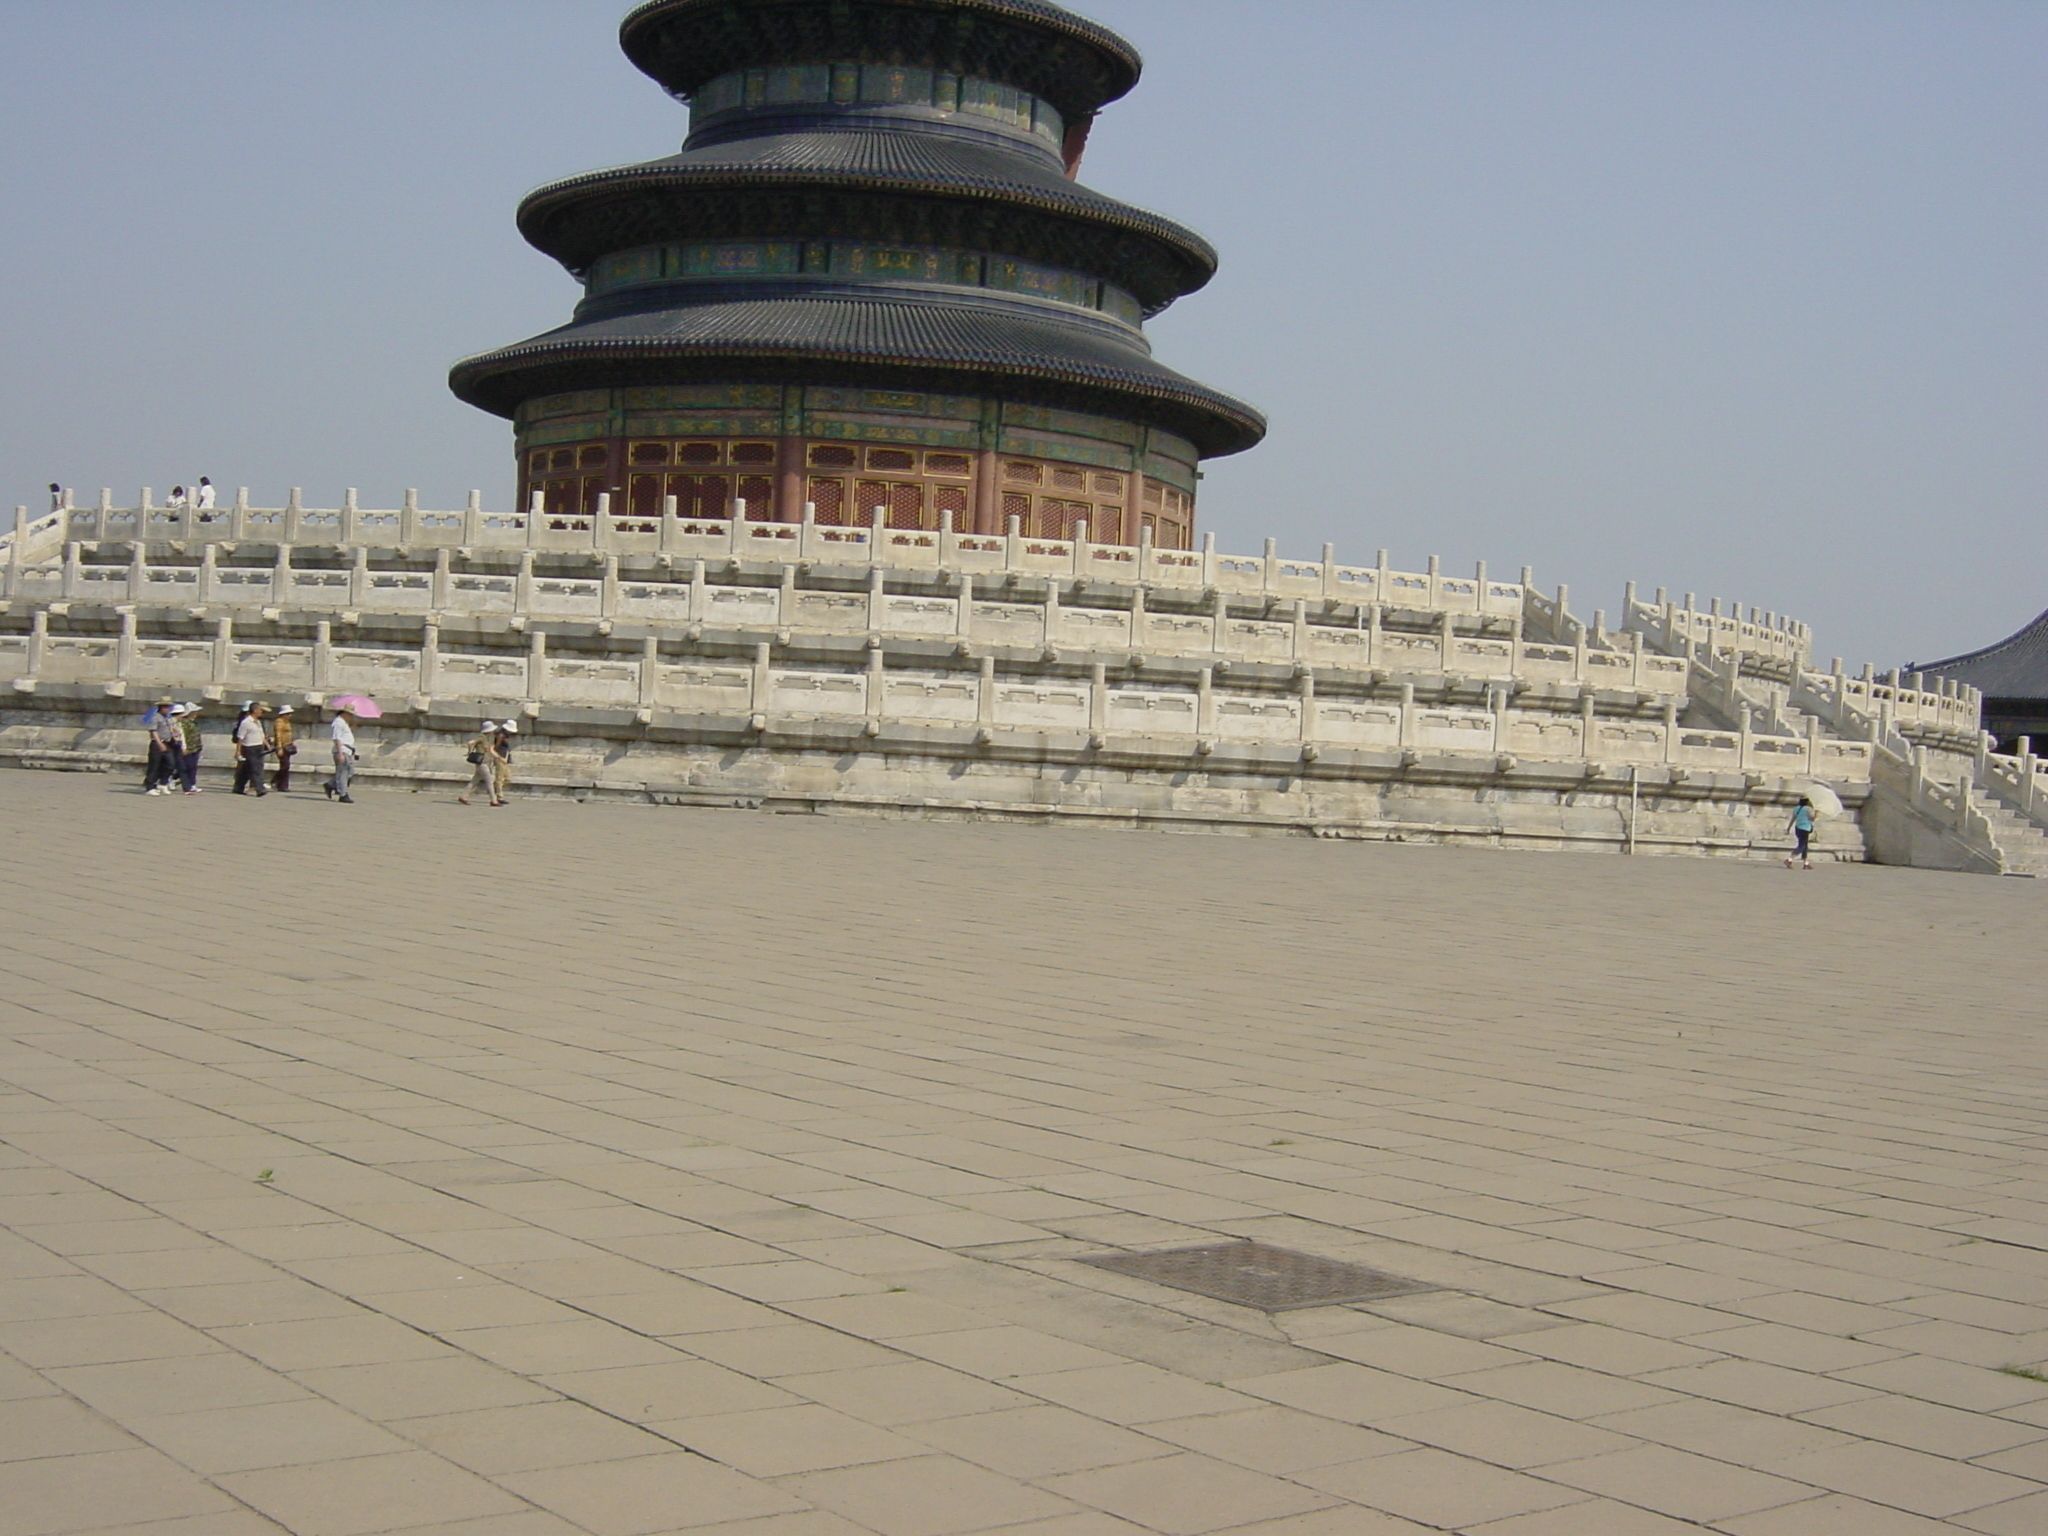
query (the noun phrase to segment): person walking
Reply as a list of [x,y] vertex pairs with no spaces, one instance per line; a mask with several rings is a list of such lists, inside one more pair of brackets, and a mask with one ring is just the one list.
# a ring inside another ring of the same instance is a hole
[[255,702],[242,718],[235,731],[237,766],[234,794],[246,794],[252,786],[257,798],[266,797],[268,793],[264,780],[264,762],[268,748],[268,734],[265,723],[268,715],[267,706]]
[[174,701],[165,697],[153,708],[144,721],[148,734],[148,756],[143,793],[152,796],[169,793],[178,776],[177,761],[180,738],[173,712]]
[[202,476],[195,491],[194,504],[198,510],[212,510],[216,507],[217,492],[209,477]]
[[502,805],[497,786],[497,774],[504,761],[498,747],[495,723],[487,720],[482,723],[478,735],[467,742],[467,760],[473,767],[472,779],[462,795],[458,797],[458,804],[468,805],[473,794],[482,793],[490,806]]
[[203,747],[203,738],[199,721],[200,705],[189,703],[176,706],[174,711],[180,732],[179,772],[183,793],[190,796],[202,793],[197,781]]
[[50,503],[49,511],[53,513],[60,512],[65,509],[65,497],[63,489],[60,484],[52,482],[48,488]]
[[358,755],[351,714],[346,710],[337,710],[330,726],[330,731],[334,768],[333,776],[323,787],[328,799],[352,805],[351,788]]
[[511,782],[514,748],[519,728],[516,721],[509,719],[499,725],[495,734],[496,760],[493,766],[493,805],[500,806],[506,804],[506,792]]
[[293,706],[287,705],[279,708],[272,717],[270,723],[270,747],[276,766],[273,788],[281,792],[289,792],[292,762],[298,751],[296,744]]
[[1802,797],[1793,811],[1787,828],[1796,836],[1797,845],[1794,853],[1785,859],[1785,867],[1791,868],[1797,859],[1807,871],[1813,868],[1811,860],[1811,842],[1817,826],[1817,813],[1811,799]]

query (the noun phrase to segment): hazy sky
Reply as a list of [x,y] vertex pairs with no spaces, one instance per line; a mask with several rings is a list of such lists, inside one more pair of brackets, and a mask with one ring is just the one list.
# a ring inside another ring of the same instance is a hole
[[[1572,584],[1574,608],[1617,607],[1623,580],[1740,598],[1815,623],[1821,652],[1887,665],[1988,644],[2048,606],[2048,325],[2044,325],[2048,5],[2022,0],[1096,0],[1082,9],[1128,34],[1148,56],[1146,81],[1098,124],[1083,179],[1201,229],[1223,250],[1223,275],[1152,327],[1163,360],[1268,410],[1274,431],[1261,450],[1211,465],[1200,516],[1228,548],[1276,535],[1285,553],[1474,562]],[[0,251],[0,504],[36,503],[50,479],[120,497],[206,475],[274,504],[295,484],[328,505],[349,485],[388,505],[410,486],[444,506],[478,485],[499,506],[511,499],[510,430],[445,393],[449,363],[565,320],[577,292],[512,229],[517,198],[543,180],[674,150],[686,116],[616,51],[623,0],[149,0],[0,0],[0,183],[11,217]]]

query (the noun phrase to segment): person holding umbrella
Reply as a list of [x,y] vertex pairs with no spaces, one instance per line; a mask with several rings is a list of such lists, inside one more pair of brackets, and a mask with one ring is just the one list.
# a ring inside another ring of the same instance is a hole
[[357,721],[381,718],[382,710],[373,699],[363,696],[345,695],[332,700],[329,706],[334,715],[330,730],[335,774],[324,786],[328,798],[342,803],[354,804],[350,791],[359,756],[353,727]]
[[1817,826],[1818,814],[1812,798],[1802,797],[1793,811],[1787,828],[1795,835],[1797,845],[1794,853],[1785,859],[1785,867],[1790,869],[1797,859],[1806,870],[1811,870],[1811,840]]

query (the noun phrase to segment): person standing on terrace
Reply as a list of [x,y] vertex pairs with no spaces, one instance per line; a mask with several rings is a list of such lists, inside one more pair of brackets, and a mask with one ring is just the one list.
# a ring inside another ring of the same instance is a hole
[[217,492],[209,477],[201,476],[194,494],[194,505],[199,510],[212,510],[216,507]]

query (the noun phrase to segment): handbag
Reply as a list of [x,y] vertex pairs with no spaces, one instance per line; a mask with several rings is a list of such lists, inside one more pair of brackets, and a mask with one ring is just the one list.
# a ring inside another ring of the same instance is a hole
[[483,752],[473,751],[467,754],[467,762],[472,765],[480,765],[486,760]]

